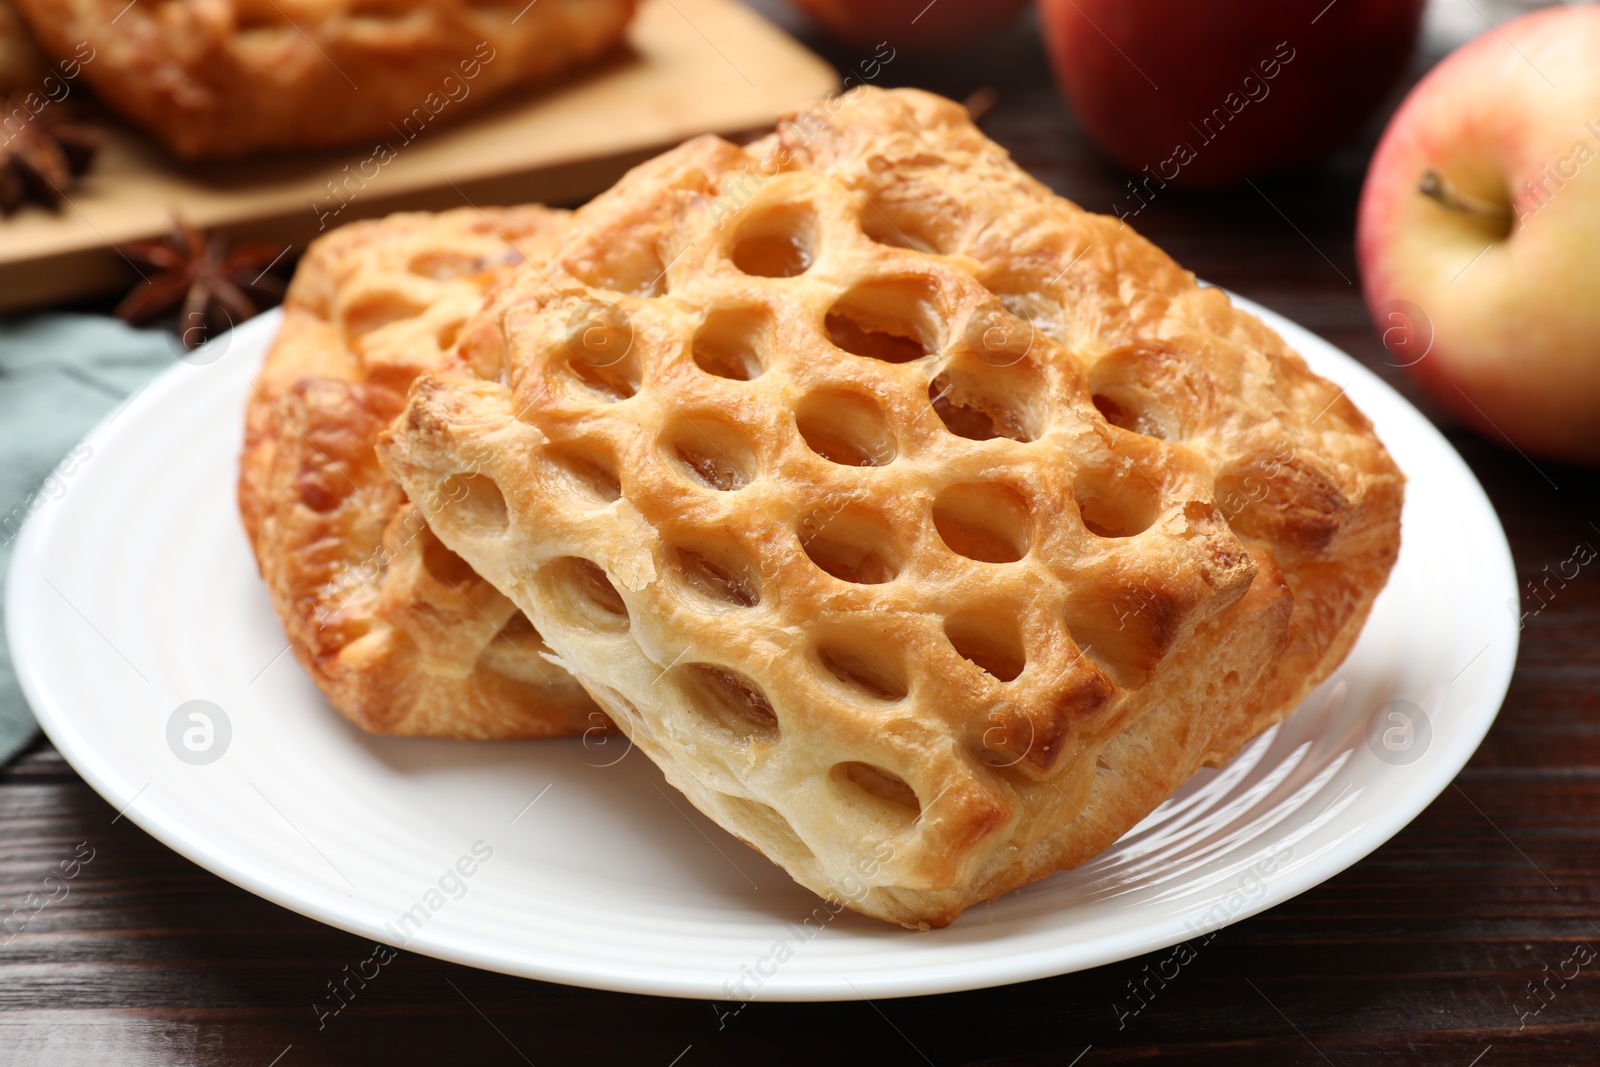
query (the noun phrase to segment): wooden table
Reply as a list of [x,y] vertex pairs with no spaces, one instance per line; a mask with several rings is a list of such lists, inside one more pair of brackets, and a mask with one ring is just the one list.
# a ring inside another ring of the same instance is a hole
[[[797,1005],[756,1003],[723,1024],[710,1004],[588,991],[503,977],[404,953],[321,1031],[311,1003],[340,972],[369,956],[370,944],[274,906],[181,859],[114,812],[44,743],[0,773],[0,902],[7,912],[85,841],[96,855],[61,899],[0,950],[0,1064],[516,1064],[623,1063],[658,1067],[745,1063],[1111,1064],[1434,1064],[1446,1067],[1600,1063],[1600,695],[1600,568],[1587,568],[1525,624],[1517,673],[1498,723],[1460,778],[1412,825],[1356,867],[1270,912],[1225,929],[1139,1014],[1120,1028],[1111,1004],[1157,955],[1066,976],[988,991],[869,1004]],[[1199,274],[1290,316],[1356,356],[1421,404],[1381,347],[1362,306],[1350,235],[1371,136],[1315,174],[1216,197],[1159,196],[1139,218],[1139,228]],[[1100,163],[1056,95],[1034,36],[1025,25],[957,61],[894,60],[884,81],[925,86],[960,98],[986,84],[1000,93],[984,124],[1024,165],[1068,197],[1106,211],[1122,181]],[[1579,541],[1600,547],[1600,476],[1523,457],[1453,428],[1449,433],[1499,508],[1524,579],[1566,559]],[[1573,968],[1574,950],[1591,961],[1570,980],[1550,977],[1537,999],[1529,985]],[[844,70],[857,58],[835,50],[827,54]]]

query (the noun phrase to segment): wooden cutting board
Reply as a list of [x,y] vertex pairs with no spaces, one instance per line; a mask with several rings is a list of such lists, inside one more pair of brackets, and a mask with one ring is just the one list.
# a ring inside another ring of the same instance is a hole
[[139,279],[113,246],[166,232],[174,211],[196,224],[238,238],[283,242],[288,256],[298,252],[324,228],[401,209],[526,202],[575,203],[603,189],[633,164],[696,133],[733,132],[771,125],[779,110],[837,87],[837,75],[828,65],[736,0],[644,0],[629,34],[628,46],[600,66],[554,87],[505,99],[460,124],[433,129],[395,148],[389,161],[377,165],[372,145],[211,165],[183,164],[133,129],[111,121],[95,164],[58,214],[30,205],[0,224],[0,313],[126,288]]

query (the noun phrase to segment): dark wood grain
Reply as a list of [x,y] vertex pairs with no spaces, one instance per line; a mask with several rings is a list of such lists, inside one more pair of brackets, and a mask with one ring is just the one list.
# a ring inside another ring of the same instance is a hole
[[[368,957],[372,945],[264,902],[181,859],[115,813],[44,743],[0,773],[0,903],[8,913],[85,841],[95,854],[67,893],[0,948],[0,1064],[561,1064],[699,1065],[746,1063],[1114,1064],[1454,1065],[1585,1064],[1600,1061],[1600,958],[1536,1002],[1528,989],[1584,944],[1600,951],[1600,568],[1587,569],[1526,624],[1516,675],[1499,722],[1459,780],[1399,836],[1344,874],[1260,916],[1222,930],[1136,1014],[1118,1018],[1129,989],[1164,953],[1081,973],[988,991],[866,1004],[755,1004],[728,1018],[706,1003],[595,992],[497,976],[403,953],[320,1030],[313,1002],[343,969]],[[1360,298],[1351,231],[1371,134],[1316,172],[1212,197],[1159,196],[1135,224],[1197,273],[1290,316],[1347,350],[1437,416],[1386,360]],[[1060,102],[1028,24],[953,60],[895,59],[885,83],[922,85],[959,98],[987,84],[1000,94],[984,125],[1031,170],[1062,193],[1098,211],[1113,205],[1122,180],[1100,161]],[[1440,421],[1499,509],[1524,578],[1566,558],[1579,540],[1600,545],[1600,477],[1523,457]],[[843,68],[855,57],[827,52]]]

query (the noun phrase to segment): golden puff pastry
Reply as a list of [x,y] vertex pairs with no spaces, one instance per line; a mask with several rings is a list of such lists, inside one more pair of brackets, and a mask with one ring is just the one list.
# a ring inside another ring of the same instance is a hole
[[104,101],[185,160],[236,157],[266,149],[323,146],[377,138],[396,151],[436,122],[452,121],[511,87],[542,81],[604,52],[620,39],[633,15],[635,0],[230,0],[163,0],[128,5],[125,0],[14,0],[46,51],[60,60],[87,42],[98,53],[83,74]]
[[1085,860],[1117,840],[1207,761],[1218,762],[1286,713],[1345,655],[1397,553],[1402,478],[1361,414],[1270,331],[1124,226],[1063,201],[1024,173],[951,102],[921,92],[864,90],[789,115],[771,138],[743,148],[703,137],[642,166],[577,214],[555,257],[507,282],[463,331],[457,367],[422,375],[377,451],[413,496],[467,483],[433,520],[440,538],[519,605],[596,700],[696,806],[826,898],[907,927],[947,925],[967,906]]
[[406,214],[344,226],[313,243],[298,268],[284,307],[282,326],[251,393],[238,490],[241,513],[273,602],[297,659],[338,710],[362,728],[381,733],[460,738],[521,738],[605,730],[609,725],[571,676],[544,658],[548,650],[525,616],[434,537],[426,518],[465,487],[451,484],[411,501],[381,470],[372,449],[376,435],[399,410],[412,377],[441,363],[461,326],[481,304],[486,290],[515,265],[550,248],[566,220],[564,212],[527,207]]

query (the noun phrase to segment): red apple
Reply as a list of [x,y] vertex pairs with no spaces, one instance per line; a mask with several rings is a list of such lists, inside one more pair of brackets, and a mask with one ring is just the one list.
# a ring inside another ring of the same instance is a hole
[[1395,358],[1441,403],[1478,429],[1536,455],[1600,463],[1600,58],[1600,8],[1562,7],[1531,14],[1478,38],[1446,58],[1407,97],[1385,132],[1369,169],[1360,204],[1357,241],[1366,298]]
[[1045,34],[1057,76],[1085,127],[1108,155],[1136,175],[1151,175],[1149,192],[1165,183],[1190,188],[1223,186],[1262,172],[1306,165],[1340,144],[1380,102],[1404,66],[1416,36],[1425,0],[1139,0],[1040,0]]
[[939,0],[931,4],[926,0],[792,0],[795,5],[844,44],[869,51],[883,41],[894,49],[912,52],[936,50],[976,40],[1009,21],[1025,6],[1027,0]]

